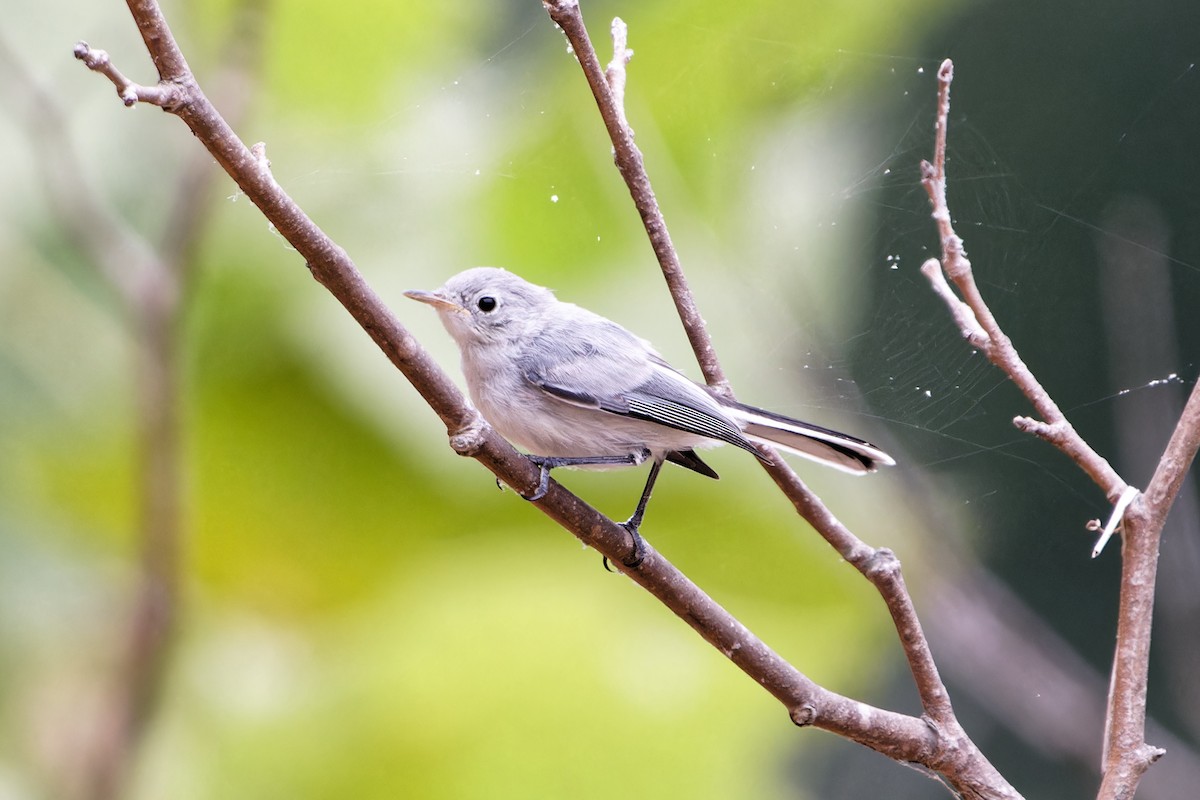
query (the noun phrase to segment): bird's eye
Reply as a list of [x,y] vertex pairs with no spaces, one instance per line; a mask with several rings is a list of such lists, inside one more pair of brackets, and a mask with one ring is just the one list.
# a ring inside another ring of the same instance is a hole
[[483,296],[478,299],[477,304],[478,308],[485,313],[493,311],[498,305],[497,300],[491,296]]

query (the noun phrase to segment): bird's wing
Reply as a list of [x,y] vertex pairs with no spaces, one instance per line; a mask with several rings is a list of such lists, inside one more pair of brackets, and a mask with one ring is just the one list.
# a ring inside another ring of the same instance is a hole
[[653,369],[648,344],[615,323],[579,309],[569,320],[547,325],[539,335],[529,341],[519,359],[519,365],[527,381],[556,399],[581,407],[623,414],[630,411],[624,395],[649,378]]
[[551,397],[576,406],[643,420],[686,432],[732,444],[759,455],[737,426],[720,411],[718,406],[696,401],[697,395],[681,394],[676,387],[655,379],[633,389],[613,394],[606,390],[600,393],[589,392],[577,386],[568,386],[555,382],[535,372],[527,372],[525,376],[528,381]]
[[630,416],[646,420],[735,445],[757,455],[756,451],[737,425],[703,389],[670,367],[655,365],[651,378],[626,395]]
[[668,365],[644,341],[612,322],[598,318],[594,325],[575,326],[571,332],[548,330],[542,335],[554,337],[548,341],[536,342],[524,355],[522,366],[526,380],[553,398],[577,406],[650,422],[734,445],[758,454],[753,446],[719,404],[699,386]]

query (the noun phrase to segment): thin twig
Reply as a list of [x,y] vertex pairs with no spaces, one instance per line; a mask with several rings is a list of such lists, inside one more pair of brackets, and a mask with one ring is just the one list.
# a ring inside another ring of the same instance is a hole
[[[1003,331],[979,291],[962,240],[955,231],[946,196],[946,152],[951,82],[953,78],[953,62],[947,58],[938,69],[938,108],[935,126],[934,162],[922,161],[922,182],[930,199],[933,218],[938,228],[942,252],[941,266],[987,338],[987,344],[980,344],[977,340],[979,330],[961,324],[962,312],[935,282],[934,289],[950,306],[950,310],[973,345],[977,347],[1012,380],[1038,412],[1044,424],[1026,425],[1027,418],[1018,418],[1017,427],[1035,433],[1053,444],[1075,461],[1105,493],[1111,503],[1117,502],[1128,486],[1106,460],[1092,449],[1079,435],[1041,384],[1020,357],[1011,341]],[[927,277],[931,277],[932,271],[923,270]]]
[[84,62],[88,68],[105,76],[112,82],[119,96],[127,107],[131,107],[141,102],[162,107],[166,110],[172,110],[181,102],[184,95],[180,87],[165,83],[161,83],[155,86],[145,86],[129,80],[112,62],[107,51],[92,48],[85,42],[80,41],[74,48],[75,57]]
[[620,38],[609,68],[613,75],[612,85],[586,30],[577,0],[543,0],[543,4],[550,17],[564,32],[581,67],[597,103],[614,148],[614,160],[625,181],[646,230],[688,338],[706,382],[717,391],[730,395],[729,384],[717,358],[703,318],[700,314],[685,277],[662,213],[645,170],[643,157],[626,122],[623,104],[616,101],[616,92],[624,93],[625,67],[633,53],[627,47],[627,37]]

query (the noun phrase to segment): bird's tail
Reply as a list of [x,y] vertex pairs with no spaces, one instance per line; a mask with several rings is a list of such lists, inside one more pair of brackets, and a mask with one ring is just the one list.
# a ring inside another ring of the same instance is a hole
[[851,474],[861,475],[873,472],[880,466],[895,465],[894,459],[875,445],[852,436],[744,404],[725,401],[726,409],[736,420],[747,438],[765,444],[772,445]]

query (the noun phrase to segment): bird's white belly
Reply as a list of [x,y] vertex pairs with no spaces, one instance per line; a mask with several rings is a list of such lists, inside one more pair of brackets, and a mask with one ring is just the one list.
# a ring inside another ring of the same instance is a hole
[[489,381],[473,388],[472,399],[482,415],[501,435],[530,454],[555,457],[623,456],[636,455],[648,450],[653,458],[662,458],[668,451],[685,450],[719,444],[713,440],[646,421],[596,409],[581,407],[553,397],[526,382],[505,386]]

